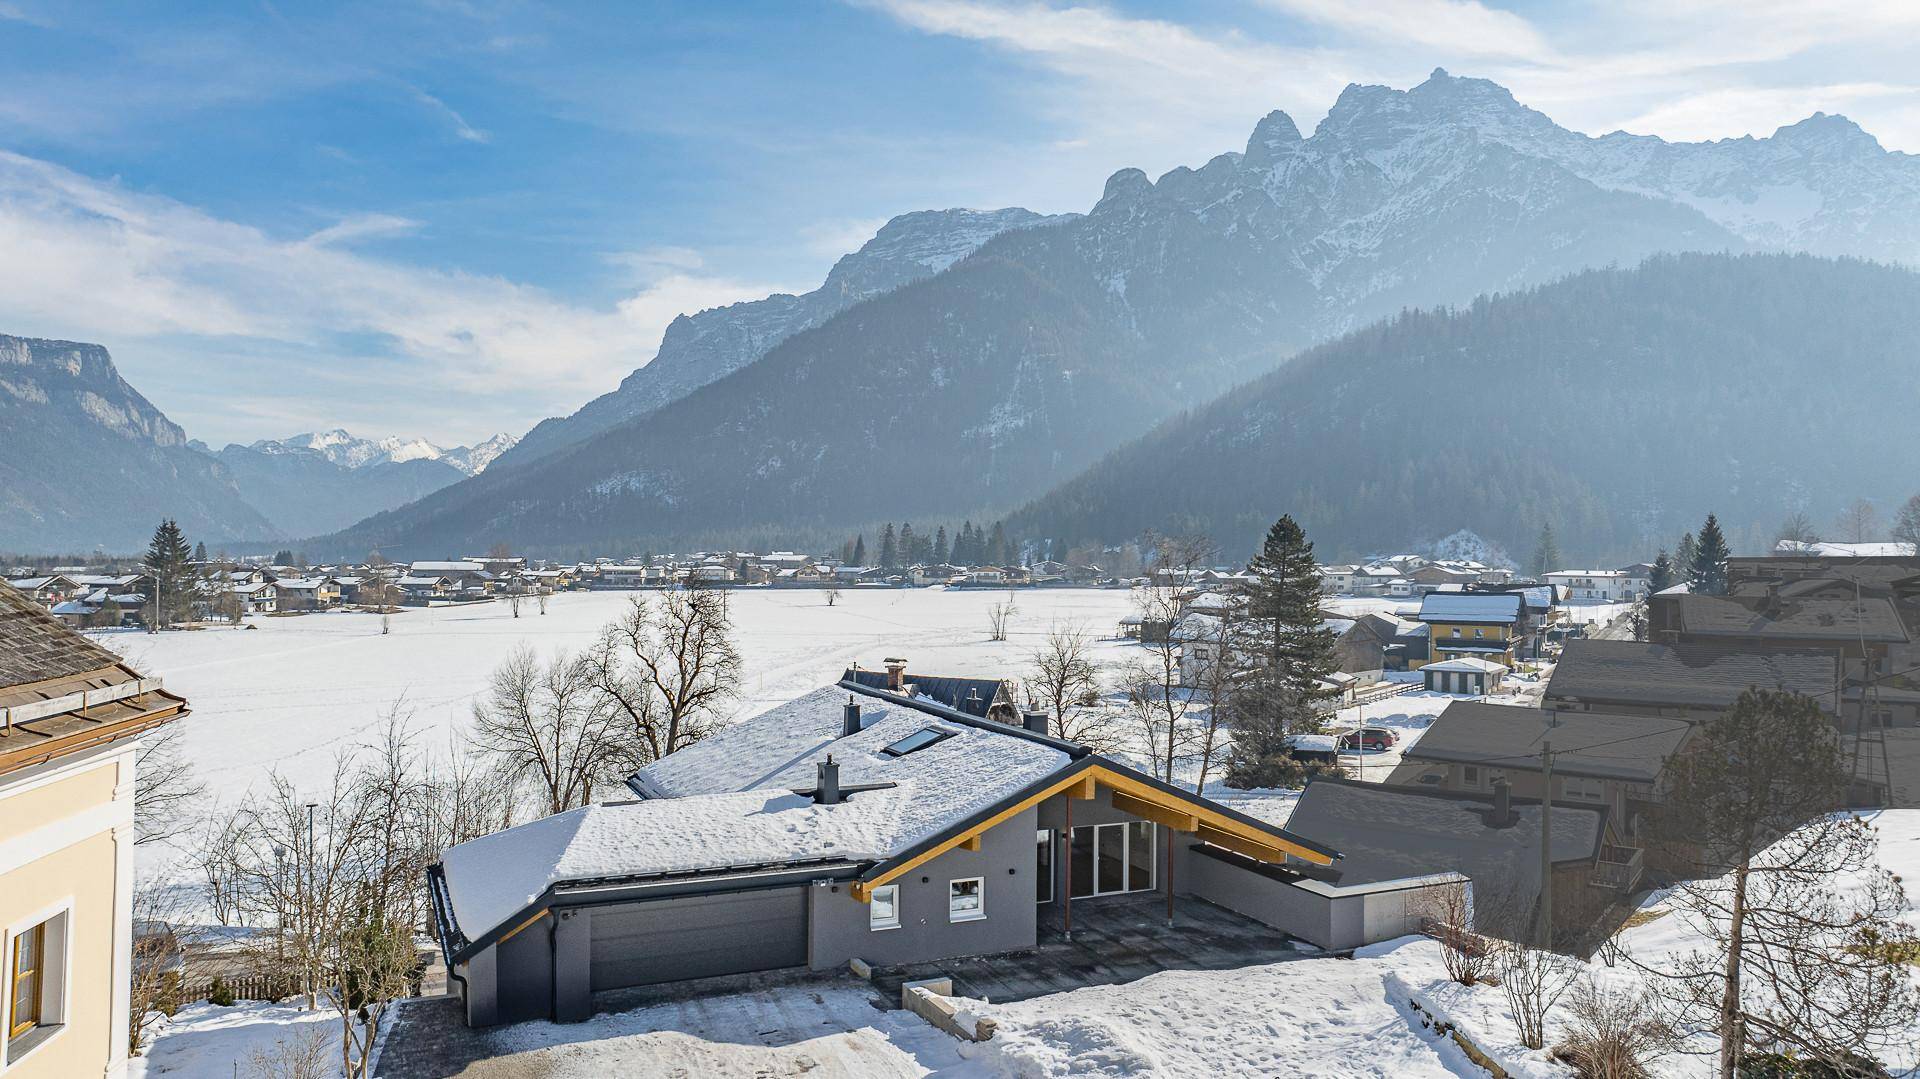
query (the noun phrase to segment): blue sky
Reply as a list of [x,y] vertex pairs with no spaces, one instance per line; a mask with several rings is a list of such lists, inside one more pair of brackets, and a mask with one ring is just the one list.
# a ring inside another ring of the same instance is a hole
[[905,0],[806,3],[566,4],[440,0],[321,4],[82,4],[0,0],[0,251],[0,332],[104,342],[129,379],[196,437],[218,444],[330,426],[465,442],[571,410],[650,358],[672,314],[817,284],[830,265],[896,212],[955,205],[1085,210],[1113,170],[1136,165],[1153,174],[1241,146],[1258,115],[1282,107],[1309,131],[1347,82],[1417,83],[1434,67],[1496,79],[1565,125],[1594,133],[1620,128],[1684,140],[1768,133],[1817,109],[1846,112],[1892,148],[1920,152],[1920,96],[1911,59],[1920,40],[1920,4],[1860,2],[1837,14],[1779,0],[1496,5],[1465,0],[1203,0],[1182,4]]

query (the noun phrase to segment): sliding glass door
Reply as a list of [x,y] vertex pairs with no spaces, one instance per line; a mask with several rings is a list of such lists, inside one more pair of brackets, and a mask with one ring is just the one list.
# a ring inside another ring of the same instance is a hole
[[1156,826],[1149,822],[1135,821],[1074,828],[1070,838],[1072,859],[1070,888],[1072,897],[1079,898],[1151,890],[1155,887]]

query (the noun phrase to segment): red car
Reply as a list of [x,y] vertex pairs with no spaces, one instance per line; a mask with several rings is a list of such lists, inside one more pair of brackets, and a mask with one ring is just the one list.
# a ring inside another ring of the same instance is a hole
[[1340,736],[1339,745],[1342,750],[1368,750],[1383,751],[1392,747],[1399,741],[1399,737],[1392,729],[1381,727],[1365,727]]

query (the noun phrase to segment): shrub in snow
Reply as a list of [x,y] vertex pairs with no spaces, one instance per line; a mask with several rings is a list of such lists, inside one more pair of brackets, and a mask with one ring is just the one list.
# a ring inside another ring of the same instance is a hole
[[1495,967],[1522,1043],[1528,1049],[1539,1050],[1546,1046],[1545,1018],[1572,987],[1578,975],[1578,964],[1559,954],[1519,944],[1503,944],[1495,950]]
[[1660,1013],[1653,997],[1645,991],[1630,991],[1587,980],[1574,990],[1568,1010],[1567,1035],[1554,1050],[1555,1058],[1573,1067],[1580,1079],[1648,1079],[1655,1074],[1650,1069],[1653,1062],[1674,1051],[1680,1040],[1677,1032]]
[[338,1062],[333,1059],[336,1044],[328,1028],[315,1024],[278,1039],[269,1047],[255,1050],[249,1060],[250,1074],[281,1079],[335,1079],[339,1074]]
[[207,997],[208,1002],[216,1006],[225,1007],[233,1006],[235,1002],[235,996],[233,990],[223,977],[216,975],[212,980]]

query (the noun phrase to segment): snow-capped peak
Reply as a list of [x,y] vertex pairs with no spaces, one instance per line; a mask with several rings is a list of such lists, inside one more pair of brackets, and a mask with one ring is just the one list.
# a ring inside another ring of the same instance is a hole
[[469,475],[477,474],[517,440],[510,434],[498,434],[472,447],[443,448],[425,439],[397,436],[370,439],[356,436],[342,428],[299,434],[285,439],[256,441],[248,448],[267,454],[308,452],[315,453],[344,468],[359,469],[385,463],[398,463],[419,460],[441,460]]

